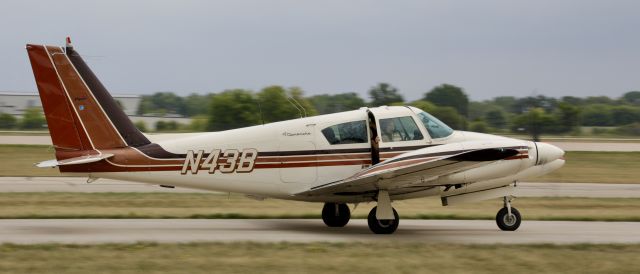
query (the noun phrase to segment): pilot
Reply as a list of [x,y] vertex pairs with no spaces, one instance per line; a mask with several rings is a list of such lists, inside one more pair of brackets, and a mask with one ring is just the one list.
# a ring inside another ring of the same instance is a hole
[[382,141],[385,142],[392,142],[400,141],[404,140],[400,132],[395,128],[395,123],[390,119],[388,120],[382,120],[380,121],[382,132]]

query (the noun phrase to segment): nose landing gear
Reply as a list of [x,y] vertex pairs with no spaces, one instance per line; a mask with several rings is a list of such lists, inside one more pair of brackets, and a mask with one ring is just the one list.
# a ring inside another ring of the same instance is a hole
[[496,222],[499,228],[504,231],[514,231],[518,229],[521,223],[521,216],[519,212],[515,207],[511,207],[511,197],[504,196],[504,207],[497,212],[496,218]]

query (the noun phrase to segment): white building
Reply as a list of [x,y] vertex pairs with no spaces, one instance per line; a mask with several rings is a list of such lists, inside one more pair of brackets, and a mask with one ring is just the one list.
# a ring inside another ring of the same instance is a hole
[[[138,95],[112,95],[114,99],[118,101],[123,108],[124,112],[134,122],[143,122],[149,130],[155,131],[156,127],[156,123],[160,121],[166,121],[164,122],[174,121],[180,124],[187,125],[191,122],[191,118],[181,117],[170,117],[164,116],[160,117],[154,116],[138,116],[137,113],[142,96]],[[42,105],[38,93],[16,92],[6,92],[0,91],[0,113],[7,113],[22,119],[25,110],[33,107],[42,108]]]
[[[43,108],[38,93],[8,92],[4,92],[0,91],[0,113],[6,113],[21,117],[26,109],[34,107]],[[113,95],[114,99],[120,103],[125,113],[129,116],[136,115],[141,99],[141,96],[137,95]]]

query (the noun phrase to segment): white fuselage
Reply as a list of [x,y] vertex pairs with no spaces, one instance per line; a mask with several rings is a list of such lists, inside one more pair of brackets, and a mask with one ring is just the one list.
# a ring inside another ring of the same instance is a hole
[[[462,148],[471,149],[479,143],[516,143],[529,147],[528,157],[516,160],[500,161],[484,166],[436,178],[429,178],[435,190],[391,198],[402,199],[439,194],[441,186],[462,185],[454,191],[470,191],[474,189],[507,185],[519,180],[544,174],[561,167],[564,162],[560,155],[552,155],[550,160],[545,160],[546,154],[542,155],[549,145],[485,134],[461,131],[456,131],[444,138],[431,138],[429,132],[416,115],[417,109],[406,107],[380,107],[297,119],[219,132],[203,133],[148,135],[149,139],[171,153],[197,155],[201,150],[203,157],[218,150],[221,158],[226,151],[255,151],[265,154],[248,173],[239,169],[225,173],[215,170],[211,173],[206,171],[190,172],[170,171],[93,173],[92,177],[119,179],[155,184],[225,192],[243,193],[253,196],[300,200],[304,198],[291,195],[320,185],[345,179],[371,165],[372,131],[381,129],[379,120],[390,117],[412,117],[424,138],[417,140],[388,140],[379,142],[379,156],[381,161],[418,149],[430,148],[438,145],[459,143]],[[335,125],[356,121],[368,121],[372,113],[375,117],[376,127],[368,129],[366,135],[368,141],[361,143],[331,144],[322,130]],[[346,202],[354,201],[347,196],[342,200]],[[185,161],[185,170],[191,169]],[[550,154],[559,153],[551,150]]]

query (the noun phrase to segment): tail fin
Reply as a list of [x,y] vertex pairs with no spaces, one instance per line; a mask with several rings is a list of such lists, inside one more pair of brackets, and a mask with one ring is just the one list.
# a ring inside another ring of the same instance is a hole
[[68,151],[119,148],[130,146],[136,147],[151,144],[148,140],[133,124],[75,50],[68,41],[67,48],[51,46],[27,44],[26,48],[28,53],[50,132],[52,140],[56,150]]

